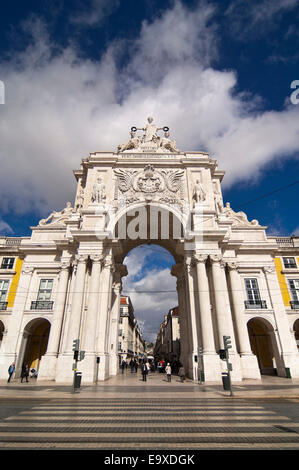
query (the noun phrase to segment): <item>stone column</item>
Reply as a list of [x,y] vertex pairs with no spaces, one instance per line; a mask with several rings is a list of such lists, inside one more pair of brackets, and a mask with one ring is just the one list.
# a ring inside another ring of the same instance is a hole
[[193,258],[196,264],[197,280],[197,291],[200,314],[200,321],[202,336],[202,347],[203,351],[202,362],[203,369],[206,381],[214,381],[219,380],[220,374],[219,359],[215,349],[214,329],[212,320],[211,309],[211,304],[208,278],[206,270],[206,261],[209,255],[201,254],[196,254]]
[[286,372],[285,368],[289,368],[292,378],[299,378],[299,355],[296,343],[290,327],[283,301],[276,273],[274,266],[265,266],[264,271],[268,289],[269,295],[273,310],[275,324],[276,326],[274,330],[275,340],[280,357],[276,357],[276,363],[278,375],[284,377],[286,376]]
[[241,280],[237,269],[238,267],[235,262],[229,262],[227,265],[229,276],[231,291],[232,303],[234,318],[234,322],[236,329],[242,372],[243,378],[251,378],[256,379],[260,378],[260,373],[258,363],[256,356],[252,353],[250,344],[249,335],[246,322],[243,291]]
[[[225,266],[220,255],[210,255],[210,259],[212,264],[212,275],[216,312],[220,349],[224,348],[223,340],[223,336],[230,336],[232,348],[229,349],[230,361],[233,365],[232,378],[236,380],[242,380],[242,375],[239,355],[236,354],[236,346],[231,312],[229,300],[228,291],[225,273]],[[221,366],[224,368],[224,364],[222,360]]]
[[90,259],[92,260],[92,267],[90,285],[89,289],[88,304],[87,312],[84,331],[84,337],[81,348],[86,351],[86,356],[91,354],[95,355],[96,346],[95,342],[96,334],[96,329],[98,313],[100,293],[100,279],[102,264],[103,255],[90,255]]
[[110,342],[109,340],[110,348],[109,352],[110,360],[109,358],[110,363],[109,370],[110,375],[117,375],[119,368],[118,343],[119,322],[120,310],[120,298],[122,286],[122,277],[128,274],[126,266],[122,264],[115,264],[115,269],[112,288],[113,294],[113,303],[111,308],[110,331]]
[[96,340],[98,316],[100,301],[100,281],[103,255],[99,254],[91,254],[90,258],[92,262],[91,274],[90,279],[87,309],[82,336],[82,341],[80,347],[81,350],[85,351],[85,357],[83,361],[79,363],[80,370],[82,371],[82,383],[95,383],[97,369],[96,356]]
[[193,263],[191,258],[187,257],[185,262],[186,274],[186,291],[188,296],[189,312],[189,316],[191,331],[191,337],[188,339],[193,342],[190,351],[188,365],[188,375],[196,381],[198,377],[198,368],[197,364],[194,359],[198,352],[198,334],[197,319],[195,305],[195,294],[193,273],[194,267]]
[[77,265],[76,276],[74,290],[72,297],[71,315],[68,332],[67,339],[67,352],[72,352],[73,344],[73,340],[80,338],[80,327],[82,315],[82,306],[83,302],[85,285],[86,265],[87,255],[83,254],[76,255]]
[[[77,266],[74,266],[74,271],[76,268],[76,275],[75,275],[73,291],[71,295],[71,308],[68,312],[67,327],[67,333],[65,351],[58,358],[56,370],[56,382],[71,382],[73,379],[73,371],[72,367],[73,363],[73,341],[76,339],[80,339],[80,328],[82,319],[83,301],[84,297],[87,254],[78,254],[76,257]],[[80,343],[80,347],[82,350],[82,346]],[[81,364],[79,365],[81,370]]]
[[197,279],[197,287],[199,300],[200,316],[200,320],[202,335],[202,345],[204,353],[215,353],[215,346],[214,335],[211,312],[211,304],[209,290],[209,285],[207,276],[205,263],[209,255],[195,255],[194,259],[196,263]]
[[56,364],[59,351],[59,344],[61,336],[62,325],[66,299],[70,270],[70,259],[61,259],[61,268],[57,290],[57,293],[54,305],[54,309],[52,322],[50,330],[49,339],[46,353],[42,358],[39,369],[38,380],[54,380],[56,372]]
[[101,288],[101,297],[100,304],[99,323],[97,327],[99,335],[98,342],[97,340],[98,348],[98,356],[100,357],[99,378],[100,380],[104,380],[108,378],[109,374],[109,354],[107,348],[108,339],[109,331],[108,324],[109,326],[108,315],[110,312],[110,306],[109,302],[111,298],[112,280],[112,275],[113,261],[111,255],[106,255],[103,261],[103,266],[101,274],[101,278],[100,282]]
[[171,273],[173,276],[177,277],[177,285],[178,299],[180,322],[180,362],[185,365],[188,361],[189,347],[190,346],[189,339],[188,315],[189,313],[188,307],[186,301],[186,289],[185,276],[183,266],[181,263],[179,263],[172,266]]

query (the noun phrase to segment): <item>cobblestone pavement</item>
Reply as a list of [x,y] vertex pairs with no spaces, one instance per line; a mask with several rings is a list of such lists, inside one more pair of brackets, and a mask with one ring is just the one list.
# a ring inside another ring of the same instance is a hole
[[139,377],[127,373],[112,380],[95,386],[82,386],[79,392],[72,393],[69,385],[40,384],[32,381],[27,384],[14,381],[9,384],[0,382],[0,450],[15,449],[119,449],[143,449],[208,450],[217,449],[234,450],[238,449],[299,450],[299,405],[298,382],[285,379],[270,379],[263,382],[245,383],[234,386],[234,395],[230,398],[219,384],[210,384],[200,385],[190,381],[181,384],[175,376],[169,385],[164,377],[157,374],[149,378],[148,383],[142,383]]

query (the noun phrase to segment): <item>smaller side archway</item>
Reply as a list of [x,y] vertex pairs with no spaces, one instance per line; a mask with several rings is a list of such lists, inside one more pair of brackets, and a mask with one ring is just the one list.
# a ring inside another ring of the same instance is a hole
[[293,329],[295,338],[298,350],[299,348],[299,319],[298,319],[294,322]]
[[252,318],[247,324],[252,352],[256,355],[261,375],[277,375],[277,366],[280,360],[273,326],[266,320],[262,318]]
[[34,368],[37,372],[38,371],[40,363],[42,356],[46,353],[47,349],[48,342],[51,324],[48,320],[42,318],[38,318],[29,322],[24,329],[22,345],[21,346],[21,353],[19,357],[18,365],[18,369],[21,369],[22,364],[28,364],[30,369]]
[[1,347],[2,342],[5,329],[5,327],[2,321],[0,321],[0,349]]

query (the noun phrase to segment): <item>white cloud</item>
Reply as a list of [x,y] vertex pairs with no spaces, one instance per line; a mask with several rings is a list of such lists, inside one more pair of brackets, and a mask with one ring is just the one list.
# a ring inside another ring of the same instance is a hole
[[119,0],[91,0],[89,7],[85,0],[82,4],[82,8],[77,12],[72,14],[70,18],[70,22],[83,26],[87,26],[89,27],[94,26],[98,26],[101,24],[105,17],[110,15],[119,5]]
[[0,236],[4,236],[13,234],[14,232],[11,226],[3,220],[0,219]]
[[249,34],[254,34],[255,38],[263,35],[267,35],[270,29],[277,28],[280,23],[279,21],[284,13],[294,10],[298,5],[298,0],[252,0],[245,5],[243,0],[232,0],[229,5],[226,11],[226,16],[233,33],[238,35],[237,39],[243,39],[247,42]]

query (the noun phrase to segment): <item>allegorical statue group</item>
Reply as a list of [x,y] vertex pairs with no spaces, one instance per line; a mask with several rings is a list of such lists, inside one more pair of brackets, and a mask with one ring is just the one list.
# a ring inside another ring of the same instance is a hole
[[[148,124],[142,128],[132,127],[130,132],[131,138],[126,144],[122,144],[118,146],[118,152],[123,152],[127,150],[134,150],[138,149],[143,146],[155,144],[157,150],[164,152],[178,152],[175,141],[169,138],[170,135],[168,127],[158,128],[153,122],[153,118],[148,116]],[[164,137],[158,136],[157,131],[164,130]],[[135,135],[138,130],[144,131],[144,134],[141,136]]]

